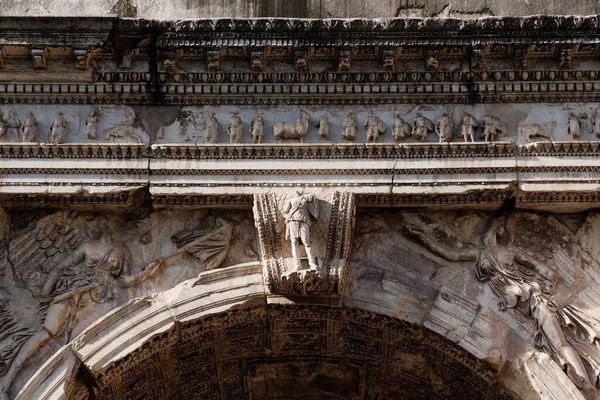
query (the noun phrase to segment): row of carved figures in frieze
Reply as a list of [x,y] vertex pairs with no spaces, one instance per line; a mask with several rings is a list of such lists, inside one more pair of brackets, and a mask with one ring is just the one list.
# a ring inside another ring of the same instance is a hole
[[[411,138],[426,142],[430,134],[435,132],[440,142],[451,142],[456,136],[467,142],[475,142],[478,137],[485,142],[496,141],[507,132],[506,124],[497,117],[487,113],[480,122],[472,115],[465,111],[462,115],[457,128],[450,116],[445,112],[434,122],[418,112],[410,124],[400,113],[393,113],[392,136],[396,142]],[[10,110],[6,119],[0,109],[0,137],[5,136],[19,137],[22,142],[39,142],[37,120],[31,110],[22,122],[18,118],[15,110]],[[311,116],[305,111],[301,111],[295,122],[278,121],[272,122],[273,136],[276,141],[295,139],[302,143],[310,128]],[[47,142],[53,144],[64,143],[68,133],[68,123],[61,110],[51,121],[47,135]],[[366,143],[374,143],[387,132],[386,123],[372,111],[363,122],[366,132]],[[205,118],[202,127],[202,135],[204,143],[212,144],[218,143],[221,135],[221,124],[213,114]],[[243,142],[244,126],[239,113],[234,111],[226,126],[230,144],[239,144]],[[583,131],[583,121],[588,117],[586,113],[578,113],[571,111],[568,116],[566,130],[567,137],[579,140]],[[351,112],[342,120],[341,135],[344,140],[351,141],[356,140],[359,124],[357,113]],[[537,138],[552,139],[552,132],[543,125],[532,124],[519,127],[520,132],[528,142]],[[265,118],[261,114],[254,116],[250,124],[250,132],[253,143],[262,143],[265,133]],[[85,131],[88,139],[97,139],[97,126],[100,119],[100,111],[93,110],[85,123]],[[104,131],[104,139],[109,140],[126,136],[137,142],[142,142],[138,136],[125,130],[119,125]],[[329,139],[331,127],[327,116],[320,116],[315,126],[321,139]],[[592,133],[600,138],[600,108],[597,108],[591,118]],[[189,122],[183,119],[180,126],[180,134],[184,141],[189,141],[188,128]],[[157,139],[163,139],[165,127],[161,127],[157,134]]]
[[[440,142],[451,142],[456,136],[467,142],[475,142],[478,138],[486,142],[496,141],[507,132],[506,124],[496,116],[486,114],[480,122],[471,114],[464,112],[457,127],[446,111],[434,122],[418,112],[411,124],[399,113],[394,113],[392,127],[392,136],[395,141],[402,141],[409,138],[426,141],[431,133],[435,132]],[[295,121],[289,122],[279,121],[273,122],[273,137],[278,142],[285,139],[296,139],[302,143],[310,128],[311,116],[305,111],[301,111],[299,116]],[[364,121],[367,143],[374,143],[386,133],[387,128],[385,122],[371,111]],[[202,130],[203,143],[218,143],[221,135],[221,125],[213,114],[204,119]],[[234,112],[228,121],[226,128],[231,144],[243,143],[244,126],[238,113]],[[342,138],[348,141],[355,141],[359,128],[359,121],[355,112],[350,112],[342,121],[341,132]],[[566,132],[569,138],[579,139],[583,131],[582,120],[587,118],[587,114],[570,112],[567,122]],[[525,138],[529,141],[535,139],[551,139],[551,133],[541,125],[531,124],[519,128]],[[265,118],[261,115],[256,115],[250,123],[250,132],[253,143],[261,143],[265,133]],[[330,137],[331,127],[327,116],[320,116],[315,126],[318,130],[318,135],[325,140]],[[598,108],[592,118],[592,132],[600,138],[600,108]],[[187,130],[187,124],[182,123],[181,134],[185,141],[190,140]],[[163,139],[163,127],[157,134],[158,139]]]
[[[398,113],[394,113],[392,132],[394,140],[401,141],[409,137],[413,137],[422,141],[426,141],[430,133],[435,132],[438,136],[440,142],[450,142],[454,138],[453,123],[446,112],[435,123],[418,112],[411,125]],[[302,143],[309,130],[311,117],[306,111],[301,111],[299,116],[295,121],[289,122],[279,121],[273,122],[273,135],[276,141],[287,139],[296,139]],[[363,122],[366,129],[366,142],[371,143],[377,142],[380,136],[384,135],[387,129],[385,122],[372,111]],[[506,125],[496,117],[487,114],[483,120],[483,130],[481,138],[487,141],[495,141],[506,132]],[[221,132],[220,123],[213,114],[205,118],[202,130],[203,143],[218,143]],[[244,128],[242,120],[238,113],[234,112],[227,122],[227,131],[231,144],[237,144],[242,143]],[[479,124],[473,116],[465,112],[461,118],[460,129],[460,136],[466,141],[475,142],[477,129]],[[356,112],[351,112],[342,120],[342,138],[348,141],[355,141],[359,126]],[[264,137],[265,129],[265,118],[261,115],[257,115],[251,120],[250,131],[253,143],[261,143]],[[331,127],[327,116],[320,116],[316,124],[319,137],[326,139],[330,137]],[[190,140],[187,130],[187,124],[183,122],[180,134],[186,142]],[[161,140],[164,136],[164,127],[158,130],[157,138]]]
[[[19,120],[15,110],[10,110],[5,120],[2,110],[0,110],[0,137],[6,135],[20,138],[21,142],[30,143],[40,142],[43,137],[39,137],[38,121],[31,110],[22,122]],[[47,135],[47,142],[53,144],[63,144],[68,134],[68,122],[64,116],[63,112],[59,111],[57,115],[52,120]],[[85,123],[85,131],[88,139],[95,139],[97,136],[97,125],[100,119],[100,113],[97,111],[93,111],[87,119]],[[105,131],[105,139],[109,140],[114,137],[122,137],[112,130]],[[141,140],[130,135],[137,143]]]

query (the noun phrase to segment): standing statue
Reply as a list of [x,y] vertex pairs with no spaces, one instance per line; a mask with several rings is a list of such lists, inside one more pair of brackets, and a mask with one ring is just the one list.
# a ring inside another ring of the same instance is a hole
[[432,121],[427,118],[423,116],[421,112],[418,112],[413,122],[412,136],[422,141],[426,141],[429,133],[434,131],[434,126]]
[[463,138],[465,142],[472,141],[470,142],[475,142],[475,129],[477,128],[478,124],[474,117],[465,111],[462,116],[461,121],[460,133]]
[[411,126],[402,118],[400,113],[394,113],[393,126],[393,136],[394,140],[399,141],[411,136]]
[[[502,311],[511,309],[535,321],[534,345],[549,354],[562,368],[577,387],[584,390],[594,390],[592,386],[600,376],[600,350],[597,342],[600,337],[600,323],[576,307],[570,305],[560,306],[553,300],[559,279],[548,264],[558,269],[557,263],[574,263],[572,249],[575,245],[575,239],[570,240],[555,227],[558,223],[532,213],[515,213],[493,220],[491,227],[483,237],[482,246],[451,246],[444,244],[445,238],[459,241],[452,231],[437,223],[430,223],[423,227],[405,226],[405,233],[421,242],[432,252],[450,261],[474,261],[473,272],[476,279],[489,285],[499,298],[498,309]],[[582,358],[590,365],[595,376],[591,385]],[[548,232],[544,238],[535,238],[535,232]],[[566,269],[575,268],[575,265],[566,265]],[[536,227],[536,231],[531,230],[532,225]],[[541,244],[535,240],[544,240]]]
[[15,141],[15,142],[19,141],[19,136],[18,131],[21,125],[21,121],[18,118],[15,110],[11,109],[9,112],[9,118],[5,121],[7,141],[11,142]]
[[579,139],[581,135],[582,130],[580,118],[585,118],[586,114],[577,115],[576,113],[570,111],[569,117],[567,123],[567,135],[574,139]]
[[22,141],[27,143],[31,143],[36,142],[37,136],[38,126],[37,121],[32,112],[30,111],[24,121],[20,129],[22,136]]
[[342,125],[342,137],[346,140],[352,141],[355,140],[358,128],[358,124],[356,119],[356,115],[354,112],[350,112],[343,120]]
[[483,130],[482,135],[485,142],[489,142],[496,141],[505,134],[507,128],[505,124],[498,118],[488,114],[484,116],[483,123]]
[[66,138],[67,134],[67,122],[63,115],[63,111],[59,111],[58,115],[53,119],[50,125],[48,141],[52,144],[62,144]]
[[600,107],[595,110],[592,120],[593,129],[594,135],[598,138],[600,138]]
[[243,124],[238,112],[234,112],[230,118],[228,122],[227,130],[230,138],[230,143],[236,144],[242,143],[243,133]]
[[31,291],[40,298],[40,308],[47,307],[43,324],[40,330],[28,339],[19,350],[0,382],[0,398],[9,398],[11,385],[22,366],[52,339],[65,335],[68,342],[70,333],[75,326],[78,309],[93,303],[100,304],[112,300],[114,286],[130,288],[154,276],[161,269],[162,261],[152,263],[138,273],[132,274],[130,270],[131,255],[127,246],[113,242],[102,234],[102,230],[106,229],[106,219],[98,218],[89,221],[90,217],[71,212],[60,212],[39,222],[35,230],[11,242],[10,248],[15,271]]
[[319,131],[318,132],[319,136],[325,139],[329,138],[330,132],[330,125],[327,117],[325,116],[320,116],[316,126],[317,127]]
[[85,123],[86,128],[85,129],[87,138],[90,139],[96,139],[97,137],[97,125],[99,121],[100,117],[99,113],[96,111],[92,111],[91,115],[88,118]]
[[219,123],[215,116],[211,115],[205,119],[203,129],[203,133],[204,143],[208,143],[212,144],[217,143],[220,135],[220,130]]
[[300,259],[298,249],[298,241],[301,241],[305,248],[310,268],[314,270],[318,269],[311,251],[310,234],[310,227],[312,223],[311,216],[318,219],[319,215],[318,201],[314,194],[309,194],[303,195],[299,192],[296,192],[297,196],[286,201],[283,208],[286,224],[286,240],[290,240],[292,247],[292,253],[296,270],[300,270]]
[[[179,135],[182,140],[186,142],[190,141],[189,131],[190,127],[190,124],[194,124],[191,120],[192,117],[187,113],[180,113],[179,120]],[[164,129],[161,133],[161,135],[164,134]]]
[[445,142],[447,143],[452,141],[452,127],[453,129],[452,122],[447,113],[444,112],[437,122],[435,128],[436,133],[438,136],[440,143]]
[[253,118],[253,119],[251,123],[251,127],[250,127],[252,139],[254,144],[259,144],[261,143],[264,136],[264,118],[262,115],[258,115]]
[[283,121],[273,122],[273,126],[274,138],[278,141],[285,139],[298,139],[300,143],[304,143],[304,136],[308,133],[309,127],[310,116],[306,111],[301,111],[299,116],[297,120],[293,122],[289,123]]
[[366,119],[364,125],[366,127],[367,143],[372,143],[376,142],[380,134],[385,134],[386,128],[385,123],[377,116],[371,112],[369,116]]

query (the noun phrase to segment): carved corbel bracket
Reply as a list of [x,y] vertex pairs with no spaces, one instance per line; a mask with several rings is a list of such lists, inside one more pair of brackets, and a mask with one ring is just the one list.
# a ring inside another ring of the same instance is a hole
[[221,50],[218,48],[206,48],[207,62],[207,71],[212,72],[218,72],[221,70],[220,63],[222,56]]
[[487,47],[482,44],[477,44],[472,47],[471,52],[471,70],[474,72],[480,72],[486,70],[486,62],[485,58]]
[[296,48],[295,51],[295,66],[296,72],[301,72],[305,73],[309,71],[308,56],[308,54],[305,48]]
[[251,54],[251,70],[256,73],[263,72],[265,68],[265,61],[264,48],[260,47],[262,48],[252,48],[250,52]]
[[559,51],[558,63],[559,69],[564,70],[573,68],[572,67],[572,50],[573,50],[572,46],[567,46],[565,47],[561,47]]
[[[254,217],[260,242],[263,273],[269,294],[282,295],[339,296],[343,290],[350,248],[355,222],[355,195],[348,192],[341,192],[310,194],[300,194],[292,192],[280,194],[256,194],[254,198]],[[294,239],[301,251],[294,250]],[[298,218],[309,222],[297,223]],[[302,255],[302,250],[313,257]],[[302,249],[308,245],[310,249]]]
[[87,69],[89,66],[89,62],[90,54],[88,50],[86,49],[75,49],[74,51],[75,61],[75,65],[77,69]]
[[166,72],[175,72],[177,69],[177,53],[174,51],[166,51],[168,52],[163,52],[162,57],[163,55],[163,70]]
[[535,45],[531,45],[529,46],[520,46],[515,49],[515,69],[519,70],[523,70],[528,68],[529,59],[531,55],[535,48]]
[[46,68],[47,64],[47,49],[45,48],[31,48],[31,53],[33,65],[34,68]]
[[339,55],[338,70],[341,72],[346,72],[350,70],[351,60],[351,49],[349,48],[344,48],[339,50]]
[[428,48],[426,54],[426,70],[432,72],[436,72],[439,68],[439,61],[440,49],[438,48]]
[[124,69],[126,70],[131,68],[140,49],[136,48],[126,52],[120,57],[119,68]]
[[396,68],[395,67],[395,49],[393,48],[385,48],[382,53],[383,57],[383,59],[382,70],[386,72],[394,72]]

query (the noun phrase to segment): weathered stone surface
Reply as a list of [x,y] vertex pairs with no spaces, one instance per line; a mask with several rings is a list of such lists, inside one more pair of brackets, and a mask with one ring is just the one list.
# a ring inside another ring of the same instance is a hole
[[[434,1],[400,4],[359,2],[197,3],[177,8],[172,4],[119,2],[77,5],[124,16],[156,16],[161,20],[111,17],[26,17],[24,1],[9,9],[23,15],[0,18],[0,362],[0,399],[170,398],[341,399],[409,398],[550,399],[597,399],[600,371],[599,270],[599,178],[600,132],[598,16],[482,17],[509,12],[525,13],[536,1],[496,10],[498,2],[446,5]],[[230,18],[234,16],[291,15],[295,18]],[[70,4],[41,6],[71,14]],[[327,14],[360,18],[300,19]],[[174,20],[185,9],[187,19],[201,13],[201,19]],[[394,18],[368,19],[363,16],[391,14]],[[598,6],[580,2],[583,11]],[[558,13],[566,4],[552,3]]]
[[152,0],[135,1],[129,0],[108,0],[93,2],[63,2],[20,0],[4,6],[1,15],[66,16],[79,16],[116,14],[123,17],[151,18],[168,20],[211,17],[215,18],[224,17],[244,18],[253,17],[337,18],[436,17],[454,17],[469,18],[487,16],[514,16],[544,14],[571,15],[588,15],[600,13],[600,9],[596,1],[588,0],[575,2],[557,1],[549,3],[541,1],[487,1],[451,2],[439,0],[395,1],[376,0],[371,2],[348,0],[327,0],[323,1],[307,0],[291,2],[283,0],[259,0],[245,1],[239,0],[217,1],[205,0],[192,3],[176,1],[163,2]]

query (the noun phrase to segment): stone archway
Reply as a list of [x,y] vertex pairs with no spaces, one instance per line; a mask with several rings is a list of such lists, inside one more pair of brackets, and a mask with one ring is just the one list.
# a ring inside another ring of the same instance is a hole
[[[420,325],[389,316],[348,306],[321,304],[313,299],[304,299],[266,296],[260,263],[250,263],[202,273],[199,278],[187,281],[168,291],[129,302],[102,318],[54,355],[37,373],[18,395],[18,399],[98,398],[103,399],[150,399],[173,398],[234,399],[243,398],[262,399],[283,398],[328,399],[412,398],[416,399],[461,398],[496,399],[532,399],[540,397],[529,389],[520,388],[520,393],[506,391],[503,382],[510,381],[512,385],[523,384],[522,372],[509,363],[501,366],[487,359],[470,354],[456,338],[447,338]],[[540,365],[540,370],[554,367],[550,365]],[[556,393],[555,398],[566,398],[564,394]]]
[[[219,313],[174,325],[171,329],[152,337],[126,356],[93,373],[100,399],[161,399],[168,398],[239,399],[243,398],[262,399],[296,398],[309,399],[351,399],[404,398],[424,399],[441,398],[515,399],[497,383],[498,371],[487,363],[474,357],[456,344],[429,330],[404,321],[352,308],[311,305],[250,303]],[[91,385],[89,380],[79,379],[79,386]],[[67,398],[78,398],[68,394]]]

